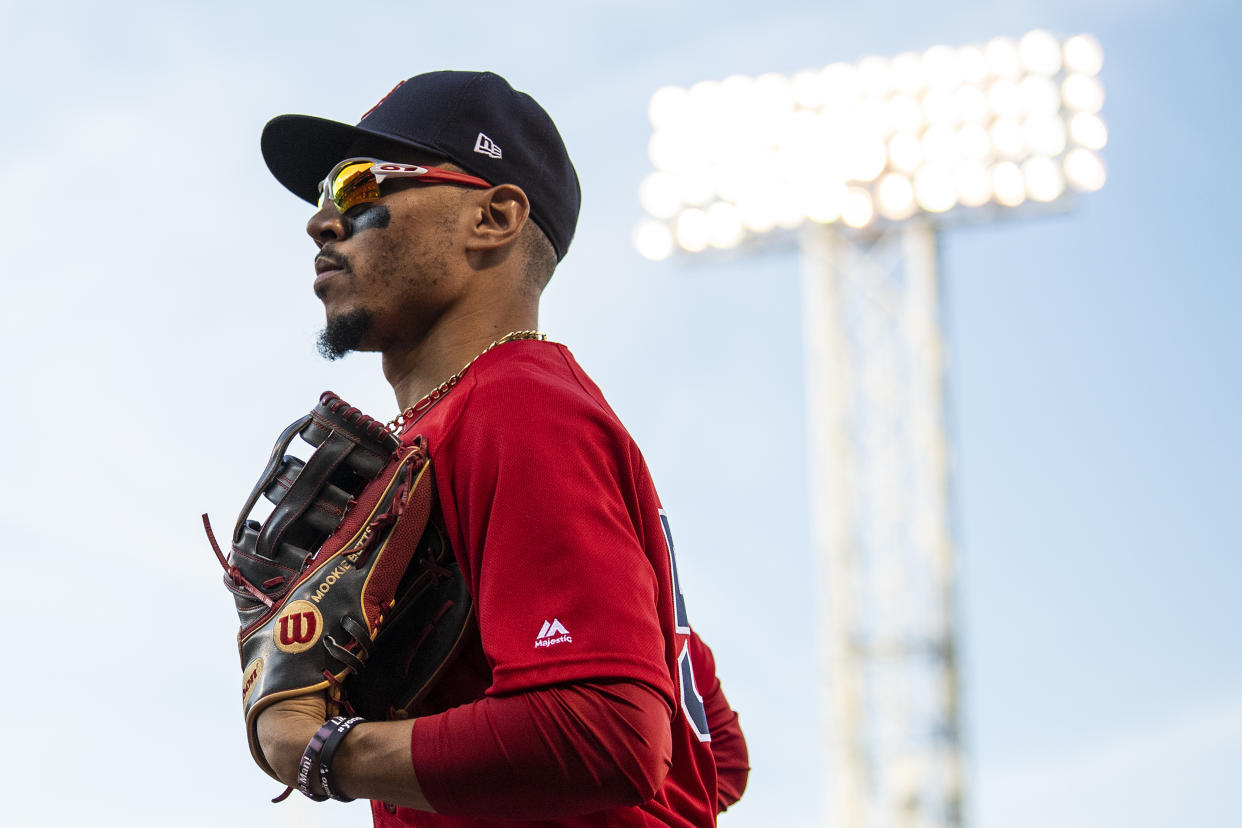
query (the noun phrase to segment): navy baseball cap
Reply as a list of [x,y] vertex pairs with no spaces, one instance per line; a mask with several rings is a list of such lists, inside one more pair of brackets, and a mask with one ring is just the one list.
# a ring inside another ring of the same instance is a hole
[[557,128],[542,107],[527,94],[514,90],[505,79],[491,72],[440,71],[418,75],[400,83],[353,125],[306,115],[280,115],[267,122],[261,137],[261,151],[270,171],[288,190],[314,205],[319,201],[318,185],[336,163],[344,159],[357,140],[371,138],[420,150],[447,160],[494,185],[508,183],[520,186],[530,201],[531,217],[550,240],[559,261],[565,256],[575,231],[581,198],[577,175]]

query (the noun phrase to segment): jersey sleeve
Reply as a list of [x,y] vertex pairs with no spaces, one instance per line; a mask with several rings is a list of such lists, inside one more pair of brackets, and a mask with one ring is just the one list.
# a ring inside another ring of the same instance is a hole
[[672,710],[675,696],[668,664],[668,643],[660,616],[672,613],[664,598],[669,566],[648,538],[660,528],[645,525],[641,505],[650,494],[639,490],[647,478],[640,453],[611,411],[584,391],[571,376],[554,377],[511,370],[471,390],[467,411],[440,447],[452,460],[437,466],[446,520],[475,601],[482,645],[494,677],[488,696],[503,696],[571,682],[639,681],[654,688]]
[[[411,739],[412,762],[426,796],[448,825],[517,807],[530,817],[583,826],[604,807],[615,824],[707,824],[718,808],[713,748],[699,730],[691,731],[681,682],[689,673],[689,623],[678,621],[674,564],[658,497],[640,452],[597,390],[562,350],[523,357],[516,346],[508,351],[503,372],[481,360],[427,424],[431,457],[447,532],[475,602],[480,648],[490,671],[490,684],[470,701],[416,720]],[[478,791],[481,780],[514,779],[518,789]],[[714,680],[707,698],[731,714]]]

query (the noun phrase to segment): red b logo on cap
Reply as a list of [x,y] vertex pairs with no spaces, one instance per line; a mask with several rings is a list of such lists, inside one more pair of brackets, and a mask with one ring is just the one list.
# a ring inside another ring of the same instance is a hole
[[369,116],[380,106],[399,88],[406,82],[403,80],[397,83],[390,91],[373,106],[364,113],[360,119],[360,121],[365,119]]

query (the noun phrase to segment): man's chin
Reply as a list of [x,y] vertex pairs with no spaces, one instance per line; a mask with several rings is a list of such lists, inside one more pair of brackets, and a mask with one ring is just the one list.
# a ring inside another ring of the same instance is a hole
[[365,349],[364,341],[371,327],[371,314],[363,308],[345,313],[331,316],[318,338],[317,347],[321,355],[329,361],[338,360],[350,352]]

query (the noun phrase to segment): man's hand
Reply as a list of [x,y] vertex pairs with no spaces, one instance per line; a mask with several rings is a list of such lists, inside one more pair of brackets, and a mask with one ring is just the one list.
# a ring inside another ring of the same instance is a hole
[[265,758],[276,773],[276,778],[284,784],[296,788],[299,763],[308,743],[317,730],[327,719],[327,698],[325,693],[317,693],[276,702],[261,712],[257,725],[258,741]]

